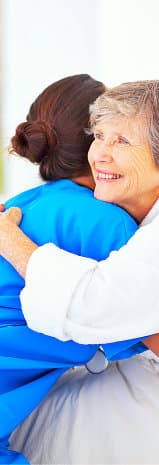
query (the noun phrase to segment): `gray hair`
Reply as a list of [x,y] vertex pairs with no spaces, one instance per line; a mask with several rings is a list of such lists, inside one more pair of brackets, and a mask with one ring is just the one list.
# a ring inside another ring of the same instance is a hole
[[107,89],[102,95],[98,97],[90,107],[90,127],[92,132],[96,124],[104,120],[116,117],[132,118],[133,117],[140,116],[144,118],[146,125],[148,140],[154,160],[159,167],[159,80],[148,80],[146,81],[141,81],[126,83],[122,84],[111,89]]

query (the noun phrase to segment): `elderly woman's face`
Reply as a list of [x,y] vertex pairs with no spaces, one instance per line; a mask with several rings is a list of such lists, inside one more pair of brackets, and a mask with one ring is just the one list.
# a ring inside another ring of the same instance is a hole
[[[150,148],[148,143],[143,121],[139,117],[135,119],[120,118],[109,121],[103,121],[97,124],[94,129],[94,140],[89,150],[88,157],[96,185],[95,190],[95,197],[101,200],[116,203],[128,211],[140,221],[144,215],[145,210],[149,210],[159,195],[159,167],[157,167],[152,156]],[[141,209],[141,214],[138,213]]]

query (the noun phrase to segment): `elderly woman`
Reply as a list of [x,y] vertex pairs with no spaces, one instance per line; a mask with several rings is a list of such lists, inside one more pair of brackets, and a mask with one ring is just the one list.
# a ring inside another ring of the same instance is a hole
[[[36,245],[25,238],[26,250],[20,260],[21,249],[23,252],[23,234],[15,225],[10,223],[10,230],[15,231],[19,242],[10,256],[11,240],[3,248],[2,252],[21,273],[26,279],[26,285],[21,295],[24,314],[29,327],[37,331],[66,340],[72,339],[85,343],[102,343],[156,333],[159,329],[158,278],[159,262],[158,258],[159,208],[159,160],[158,147],[159,135],[158,131],[159,119],[159,81],[144,81],[124,84],[105,92],[91,107],[91,129],[94,135],[94,141],[89,151],[89,160],[95,180],[95,197],[101,200],[117,203],[131,214],[141,226],[134,236],[119,252],[113,252],[107,260],[100,262],[76,256],[63,251],[52,245],[46,245],[36,250]],[[21,429],[21,435],[17,431],[11,440],[20,448],[28,451],[28,456],[33,463],[114,464],[158,464],[159,448],[156,435],[159,427],[159,403],[158,399],[159,379],[159,368],[158,359],[151,351],[146,355],[137,356],[130,360],[111,364],[103,374],[91,376],[82,368],[64,375],[54,391],[30,417],[28,421],[32,427],[32,443],[28,441],[25,434],[26,422]],[[35,452],[33,445],[37,439],[38,414],[44,417],[49,412],[48,419],[43,435],[43,445],[39,442]],[[153,336],[144,342],[158,353],[158,336]],[[66,425],[65,437],[61,432]],[[49,268],[49,279],[48,283],[46,272]],[[54,290],[52,306],[52,288]],[[43,448],[46,440],[47,447]]]

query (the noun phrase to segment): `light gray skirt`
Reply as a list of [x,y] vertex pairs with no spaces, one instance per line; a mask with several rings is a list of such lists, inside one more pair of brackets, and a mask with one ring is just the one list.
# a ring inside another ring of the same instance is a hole
[[91,374],[83,367],[72,369],[65,373],[43,402],[32,413],[12,434],[10,440],[11,445],[14,450],[22,451],[27,457],[31,464],[97,465],[101,464],[110,465],[159,465],[159,359],[149,352],[131,359],[110,364],[102,374]]

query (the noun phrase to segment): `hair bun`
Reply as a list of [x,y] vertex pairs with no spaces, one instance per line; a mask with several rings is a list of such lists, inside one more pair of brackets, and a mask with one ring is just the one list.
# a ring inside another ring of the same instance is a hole
[[40,163],[43,158],[49,156],[50,150],[54,151],[53,150],[57,144],[57,136],[53,127],[51,127],[44,121],[35,121],[31,122],[24,122],[18,125],[16,129],[16,133],[11,140],[11,144],[12,148],[11,147],[10,153],[15,152],[21,156],[26,158],[30,160],[31,162]]

